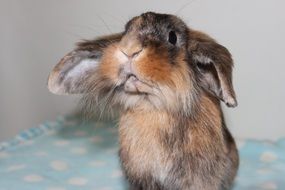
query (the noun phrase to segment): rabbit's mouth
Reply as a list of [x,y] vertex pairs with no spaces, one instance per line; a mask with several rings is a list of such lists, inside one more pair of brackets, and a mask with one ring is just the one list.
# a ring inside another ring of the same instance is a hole
[[153,89],[150,85],[143,81],[139,79],[136,75],[132,74],[128,76],[124,84],[123,88],[126,93],[131,94],[138,94],[136,95],[143,94],[151,94],[153,93]]

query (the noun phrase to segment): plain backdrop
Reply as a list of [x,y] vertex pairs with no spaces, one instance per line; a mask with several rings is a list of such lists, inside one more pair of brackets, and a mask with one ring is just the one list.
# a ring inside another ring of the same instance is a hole
[[53,120],[59,115],[70,113],[76,109],[78,97],[66,96],[57,96],[48,92],[46,85],[48,74],[61,57],[72,49],[75,43],[81,39],[88,39],[98,36],[122,30],[127,20],[143,12],[148,11],[176,14],[182,18],[190,27],[207,32],[230,50],[235,61],[234,78],[234,85],[239,103],[238,107],[234,109],[224,108],[228,125],[234,135],[239,138],[276,139],[285,135],[285,76],[284,72],[285,68],[284,55],[285,51],[285,1],[279,0],[193,0],[189,1],[183,0],[142,0],[138,1],[132,0],[47,0],[0,0],[0,141],[9,139],[20,131],[30,127],[34,127],[47,120]]

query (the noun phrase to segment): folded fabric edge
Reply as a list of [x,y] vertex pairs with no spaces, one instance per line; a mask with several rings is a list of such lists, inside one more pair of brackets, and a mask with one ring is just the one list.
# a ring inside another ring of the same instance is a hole
[[3,151],[4,151],[10,148],[28,141],[35,138],[43,135],[54,130],[61,128],[63,126],[62,124],[71,116],[60,116],[54,121],[47,121],[42,124],[38,125],[39,126],[34,127],[24,130],[10,140],[0,142],[0,152]]

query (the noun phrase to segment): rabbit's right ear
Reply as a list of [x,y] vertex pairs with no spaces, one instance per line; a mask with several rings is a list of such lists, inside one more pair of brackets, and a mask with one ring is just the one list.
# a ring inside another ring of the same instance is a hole
[[225,102],[226,106],[233,107],[237,106],[237,102],[234,90],[232,83],[232,73],[233,61],[230,52],[223,46],[218,43],[213,39],[209,36],[201,32],[190,30],[189,35],[189,53],[191,54],[192,58],[196,64],[199,75],[199,85],[205,90],[215,96],[219,99]]
[[48,89],[53,93],[61,95],[68,94],[79,94],[83,93],[87,91],[87,84],[88,80],[96,71],[100,62],[103,52],[104,48],[108,47],[109,45],[118,41],[121,39],[122,34],[114,34],[116,35],[107,36],[94,40],[89,41],[85,41],[78,44],[78,48],[64,56],[58,64],[53,69],[49,76],[48,83]]

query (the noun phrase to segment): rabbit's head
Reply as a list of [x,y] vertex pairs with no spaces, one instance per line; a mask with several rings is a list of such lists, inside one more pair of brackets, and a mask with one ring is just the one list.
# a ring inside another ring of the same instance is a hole
[[93,102],[105,101],[110,105],[118,105],[125,109],[139,108],[146,109],[159,109],[179,113],[190,114],[192,109],[199,101],[201,94],[206,94],[220,100],[224,101],[227,105],[232,107],[237,105],[231,79],[233,62],[230,54],[227,49],[205,34],[188,28],[184,22],[176,16],[149,12],[133,18],[126,24],[124,32],[91,40],[80,42],[75,50],[66,55],[55,67],[49,76],[48,86],[51,91],[56,94],[74,94],[83,93]]

